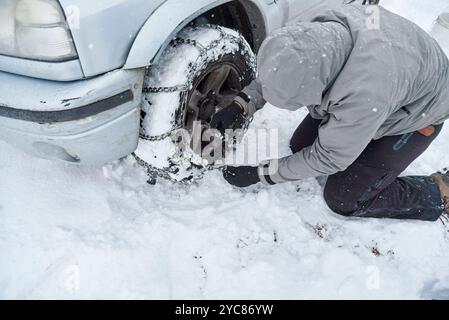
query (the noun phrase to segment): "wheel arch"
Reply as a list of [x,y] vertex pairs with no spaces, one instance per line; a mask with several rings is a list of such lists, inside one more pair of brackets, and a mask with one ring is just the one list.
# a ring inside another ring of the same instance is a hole
[[168,0],[155,11],[144,24],[130,49],[124,68],[129,69],[147,67],[159,58],[170,42],[184,27],[193,22],[201,23],[201,19],[207,19],[207,17],[212,17],[211,22],[239,30],[250,44],[254,51],[257,51],[261,44],[267,33],[267,18],[264,11],[268,5],[263,0],[206,0],[186,1]]

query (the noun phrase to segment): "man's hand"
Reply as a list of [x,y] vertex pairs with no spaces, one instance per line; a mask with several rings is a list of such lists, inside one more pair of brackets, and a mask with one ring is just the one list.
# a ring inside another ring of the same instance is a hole
[[244,108],[238,103],[234,101],[228,106],[224,108],[218,112],[214,115],[210,124],[211,128],[216,129],[224,136],[226,130],[230,129],[234,130],[242,126],[245,121],[244,112]]
[[227,166],[223,171],[223,175],[226,181],[232,185],[242,188],[248,187],[252,185],[257,184],[260,180],[258,173],[258,167],[245,166],[237,167]]

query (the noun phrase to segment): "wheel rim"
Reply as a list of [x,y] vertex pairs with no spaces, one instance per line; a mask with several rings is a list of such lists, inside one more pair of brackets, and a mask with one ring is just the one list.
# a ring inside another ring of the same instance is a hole
[[202,126],[206,128],[210,128],[210,122],[214,114],[225,107],[228,106],[242,89],[241,76],[239,72],[235,66],[229,63],[221,63],[221,64],[209,67],[198,80],[194,83],[193,88],[189,96],[184,117],[184,126],[187,130],[192,131],[195,122],[201,122]]

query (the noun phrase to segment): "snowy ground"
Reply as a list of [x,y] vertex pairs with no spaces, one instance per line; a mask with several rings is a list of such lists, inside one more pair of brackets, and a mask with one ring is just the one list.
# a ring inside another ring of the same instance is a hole
[[[236,190],[225,184],[218,172],[211,173],[197,186],[186,188],[163,183],[153,186],[146,185],[146,176],[131,159],[99,168],[80,168],[31,158],[0,141],[0,298],[199,298],[445,298],[449,298],[449,234],[440,223],[358,220],[347,220],[334,215],[326,208],[321,196],[321,189],[314,179],[249,191]],[[447,0],[383,0],[386,6],[415,20],[428,29],[439,12],[448,8]],[[413,174],[428,174],[449,164],[447,148],[449,129],[447,126],[437,141],[407,172]],[[255,127],[284,127],[281,137],[286,151],[289,136],[304,113],[288,114],[270,107],[256,117]]]

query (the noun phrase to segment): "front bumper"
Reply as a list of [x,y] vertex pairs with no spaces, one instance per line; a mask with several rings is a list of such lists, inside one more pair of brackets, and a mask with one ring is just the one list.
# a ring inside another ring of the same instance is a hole
[[102,164],[128,155],[136,149],[138,142],[142,85],[144,73],[143,68],[134,70],[118,70],[92,79],[70,82],[59,82],[36,79],[0,72],[0,139],[33,155],[42,158],[82,164]]

